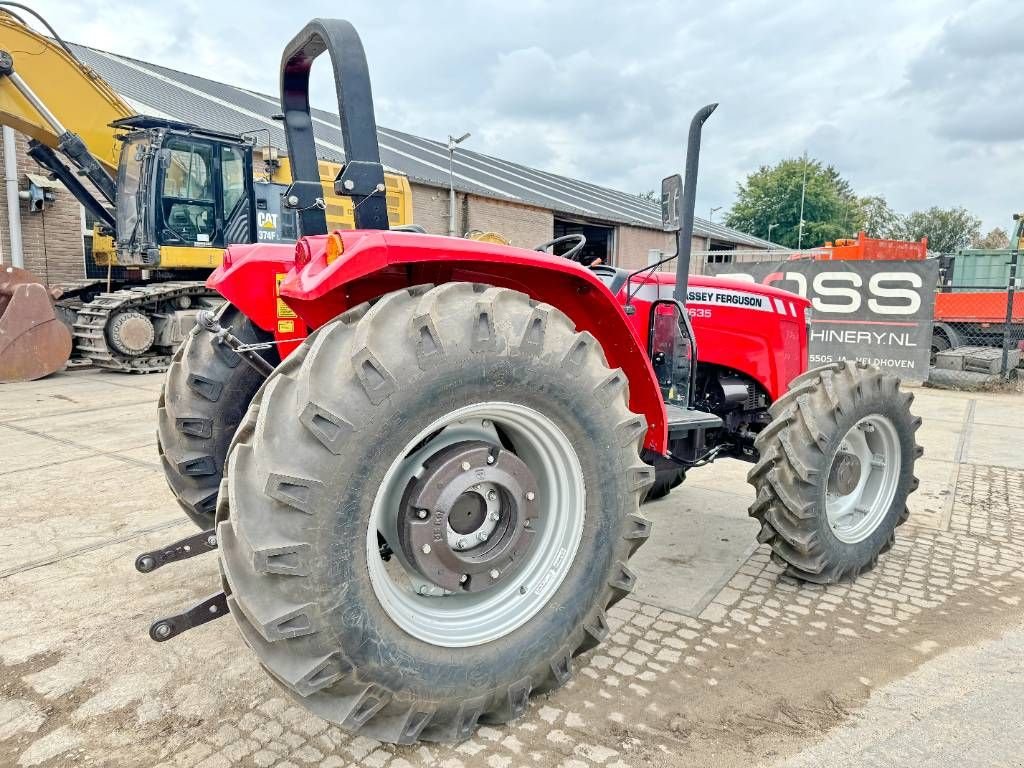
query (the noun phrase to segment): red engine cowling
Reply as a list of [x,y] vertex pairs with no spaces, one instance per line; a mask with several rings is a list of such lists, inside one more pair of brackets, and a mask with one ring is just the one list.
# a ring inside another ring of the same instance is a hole
[[[761,384],[773,401],[783,394],[792,379],[806,370],[808,344],[806,314],[810,302],[802,297],[774,288],[735,278],[699,276],[690,276],[686,305],[694,332],[699,362],[732,369],[744,373]],[[651,302],[671,298],[675,283],[675,274],[658,272],[652,275],[638,276],[630,281],[629,288],[636,311],[628,317],[638,339],[645,345],[648,338]],[[624,304],[627,299],[627,285],[618,290],[617,299]]]

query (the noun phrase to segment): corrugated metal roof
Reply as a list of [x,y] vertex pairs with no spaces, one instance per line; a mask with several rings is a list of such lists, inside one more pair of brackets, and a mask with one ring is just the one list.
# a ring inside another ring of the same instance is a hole
[[[103,77],[121,96],[142,113],[194,123],[207,128],[234,133],[257,133],[257,141],[285,148],[284,132],[272,116],[281,110],[277,98],[115,54],[73,44],[74,54]],[[553,210],[556,214],[661,229],[660,205],[637,196],[532,168],[460,147],[455,154],[454,179],[457,190]],[[444,188],[449,185],[447,144],[381,126],[377,127],[382,160],[387,167],[405,174],[413,181]],[[314,129],[321,158],[339,162],[343,160],[343,143],[336,114],[314,109]],[[750,247],[768,248],[769,242],[699,218],[695,222],[695,234]]]

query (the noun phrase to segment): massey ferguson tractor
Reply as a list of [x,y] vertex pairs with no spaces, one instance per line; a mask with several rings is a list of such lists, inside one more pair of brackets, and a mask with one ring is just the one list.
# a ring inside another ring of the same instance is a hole
[[[285,202],[297,211],[303,236],[297,243],[232,246],[208,284],[228,301],[216,315],[205,314],[172,363],[159,404],[160,451],[171,489],[203,532],[137,558],[140,572],[214,549],[218,552],[224,590],[182,613],[153,622],[149,635],[161,642],[228,612],[265,669],[298,703],[327,720],[385,742],[465,740],[480,722],[503,723],[523,714],[531,694],[556,689],[572,677],[576,658],[609,635],[606,610],[632,591],[636,580],[628,559],[652,533],[639,508],[646,495],[665,495],[689,469],[725,456],[754,462],[748,478],[758,492],[750,513],[762,524],[759,538],[796,578],[822,583],[851,578],[873,566],[907,516],[906,499],[915,486],[916,420],[896,377],[851,361],[807,371],[806,300],[778,290],[724,279],[688,279],[700,132],[714,105],[697,112],[690,129],[685,184],[669,180],[665,211],[679,221],[676,273],[583,267],[576,259],[586,240],[573,235],[563,256],[495,244],[389,229],[369,78],[361,41],[347,21],[315,20],[286,47],[282,65],[282,105],[295,178]],[[308,97],[310,66],[326,50],[333,64],[346,160],[335,189],[354,200],[356,230],[327,232]]]

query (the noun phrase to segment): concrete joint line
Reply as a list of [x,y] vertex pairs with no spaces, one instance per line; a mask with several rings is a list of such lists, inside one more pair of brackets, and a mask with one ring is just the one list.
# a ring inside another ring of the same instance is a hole
[[968,453],[970,434],[973,424],[977,400],[973,398],[968,401],[968,406],[963,419],[961,431],[954,453],[954,467],[952,472],[947,496],[940,521],[939,530],[946,531],[950,529],[953,509],[955,505],[956,495],[962,466],[967,463],[966,458]]
[[152,402],[152,398],[146,398],[148,399],[95,407],[86,407],[64,411],[57,413],[45,415],[35,415],[21,416],[14,418],[4,420],[0,420],[0,426],[26,421],[53,418],[62,418],[67,416],[98,411],[101,411],[145,405]]
[[81,547],[67,552],[27,563],[0,571],[0,580],[31,570],[60,562],[79,555],[89,553],[113,545],[119,544],[141,536],[177,526],[188,524],[189,520],[181,519],[176,519],[167,522],[141,529],[124,535]]
[[968,454],[971,430],[973,426],[973,418],[974,418],[977,400],[972,398],[968,402],[968,406],[963,421],[961,433],[956,446],[955,461],[958,464],[964,463]]
[[105,456],[138,467],[154,470],[162,469],[159,465],[125,456],[120,455],[114,452],[98,449],[63,438],[58,437],[19,425],[9,423],[2,426],[7,428],[74,448],[88,452],[94,456]]

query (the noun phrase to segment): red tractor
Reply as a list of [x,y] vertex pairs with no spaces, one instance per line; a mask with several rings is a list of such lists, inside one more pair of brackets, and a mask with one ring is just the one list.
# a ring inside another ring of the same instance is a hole
[[[263,666],[299,703],[332,722],[382,741],[461,740],[481,722],[507,722],[524,712],[530,694],[559,687],[572,677],[575,658],[608,636],[606,609],[632,591],[636,578],[627,561],[652,531],[639,509],[646,494],[663,495],[691,468],[728,455],[755,463],[748,476],[758,493],[750,512],[763,525],[759,537],[798,578],[826,583],[854,576],[873,565],[907,516],[906,497],[915,488],[916,420],[896,377],[852,362],[806,371],[806,301],[778,290],[716,278],[687,280],[701,126],[714,107],[700,111],[691,124],[675,274],[586,267],[574,260],[585,241],[578,236],[564,256],[389,228],[368,73],[361,43],[349,23],[317,19],[294,38],[282,57],[282,105],[295,180],[285,201],[297,210],[303,236],[296,245],[234,245],[209,282],[228,302],[217,316],[205,316],[173,361],[160,402],[160,447],[170,486],[188,514],[207,531],[137,558],[140,572],[217,548],[225,590],[187,611],[153,623],[149,634],[162,641],[229,611]],[[327,233],[307,94],[311,64],[325,50],[333,61],[347,161],[335,188],[354,199],[356,230]]]

